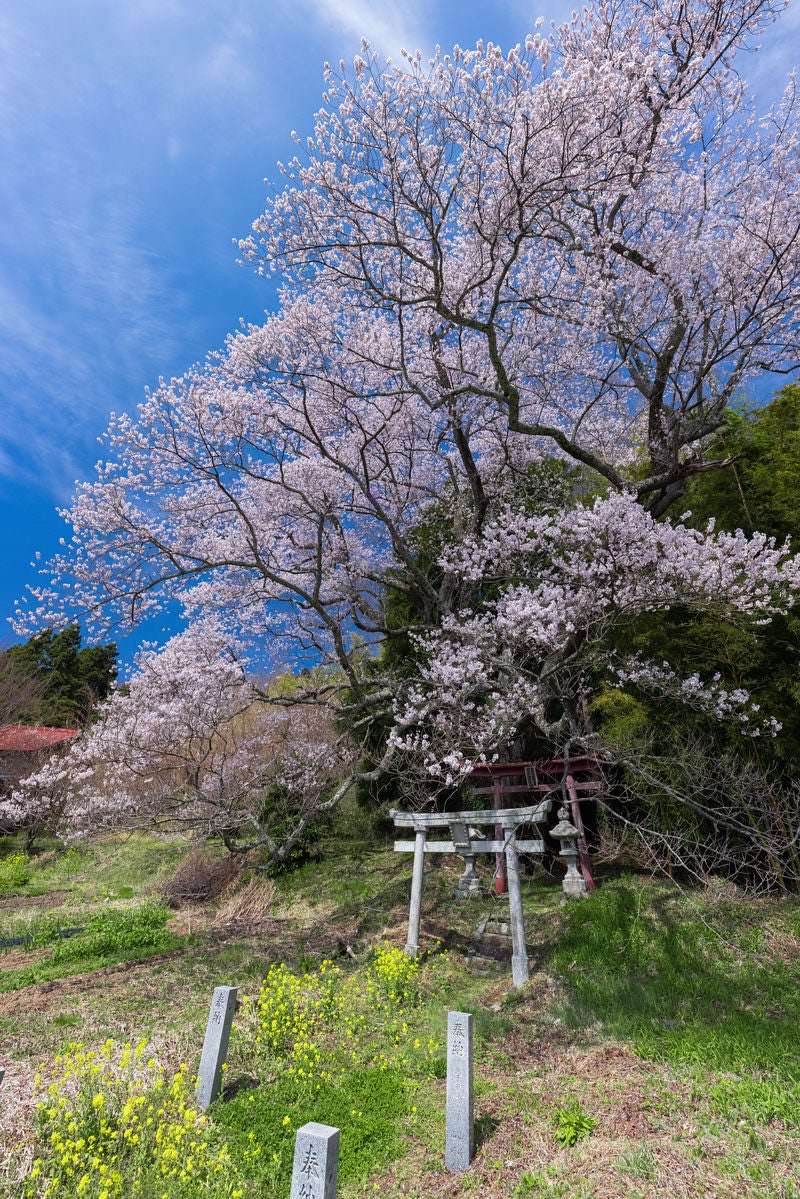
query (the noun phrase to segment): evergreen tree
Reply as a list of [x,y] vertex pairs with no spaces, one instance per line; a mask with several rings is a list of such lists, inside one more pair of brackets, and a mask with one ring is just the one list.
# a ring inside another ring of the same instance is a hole
[[56,727],[71,727],[85,723],[94,705],[108,697],[117,674],[117,646],[112,641],[104,645],[82,647],[80,626],[74,624],[59,632],[47,627],[23,644],[11,647],[0,656],[0,682],[4,694],[16,694],[17,699],[8,703],[4,715],[7,723],[18,723]]

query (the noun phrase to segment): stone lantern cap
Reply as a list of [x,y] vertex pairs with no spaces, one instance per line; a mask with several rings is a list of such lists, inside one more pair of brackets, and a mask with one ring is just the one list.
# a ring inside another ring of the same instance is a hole
[[570,839],[575,837],[579,834],[577,828],[566,819],[562,818],[559,822],[550,832],[550,836],[562,839]]

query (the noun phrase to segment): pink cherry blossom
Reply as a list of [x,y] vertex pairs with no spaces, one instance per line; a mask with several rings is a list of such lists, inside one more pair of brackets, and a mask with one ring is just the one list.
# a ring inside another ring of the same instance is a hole
[[[263,675],[315,665],[281,706],[300,758],[280,758],[290,791],[314,775],[318,742],[304,743],[303,714],[329,706],[357,744],[377,719],[392,725],[376,774],[394,759],[432,779],[458,780],[473,757],[500,753],[520,727],[534,727],[557,745],[583,735],[580,712],[589,671],[675,693],[755,732],[772,727],[747,696],[719,681],[678,677],[670,665],[603,659],[602,642],[635,615],[679,605],[759,623],[786,609],[798,595],[799,567],[788,550],[763,537],[697,532],[666,516],[694,473],[725,467],[709,448],[734,395],[763,369],[791,371],[800,363],[800,210],[796,199],[800,144],[795,83],[771,112],[758,116],[734,67],[735,54],[761,36],[783,6],[766,0],[655,0],[587,8],[547,35],[539,29],[505,54],[493,43],[388,65],[365,45],[351,75],[326,67],[324,104],[240,250],[247,261],[281,279],[280,304],[261,326],[244,327],[202,365],[150,392],[136,415],[113,418],[95,482],[83,484],[66,514],[73,534],[19,612],[19,630],[81,617],[98,627],[129,626],[177,603],[190,623],[186,638],[141,658],[130,704],[119,695],[82,744],[83,763],[102,762],[130,813],[145,801],[127,784],[137,769],[121,752],[142,734],[146,763],[169,762],[158,805],[179,820],[174,779],[181,738],[210,747],[186,811],[206,811],[215,830],[222,797],[262,786],[264,761],[254,741],[223,738],[225,762],[217,761],[215,736],[251,711],[249,683],[226,646],[248,647]],[[417,646],[417,674],[392,673],[382,649],[402,636]],[[407,599],[408,628],[389,609],[387,586]],[[320,777],[335,768],[326,733]],[[182,683],[174,701],[166,699],[173,670]],[[103,809],[99,793],[84,810]]]

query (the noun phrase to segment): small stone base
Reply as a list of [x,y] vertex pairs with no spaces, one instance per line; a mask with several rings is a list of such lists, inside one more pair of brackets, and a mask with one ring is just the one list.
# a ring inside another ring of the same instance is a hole
[[474,880],[470,880],[465,887],[462,885],[462,881],[460,881],[454,894],[454,899],[458,901],[483,898],[483,894],[480,882],[477,878]]
[[455,900],[481,899],[483,894],[480,880],[476,871],[473,855],[464,857],[465,865],[465,870],[458,883],[454,896]]

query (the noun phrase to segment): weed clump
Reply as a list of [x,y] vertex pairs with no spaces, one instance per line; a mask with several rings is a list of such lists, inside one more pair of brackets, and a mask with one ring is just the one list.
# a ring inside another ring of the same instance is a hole
[[260,873],[248,881],[221,904],[215,920],[216,924],[238,921],[253,922],[263,919],[268,916],[275,902],[276,889],[274,880]]
[[581,1140],[585,1139],[598,1126],[598,1120],[587,1115],[582,1109],[577,1099],[562,1107],[557,1108],[554,1115],[555,1138],[562,1147],[573,1147]]
[[31,871],[31,865],[29,855],[19,852],[10,854],[0,860],[0,894],[8,894],[19,890],[25,886],[30,879]]

